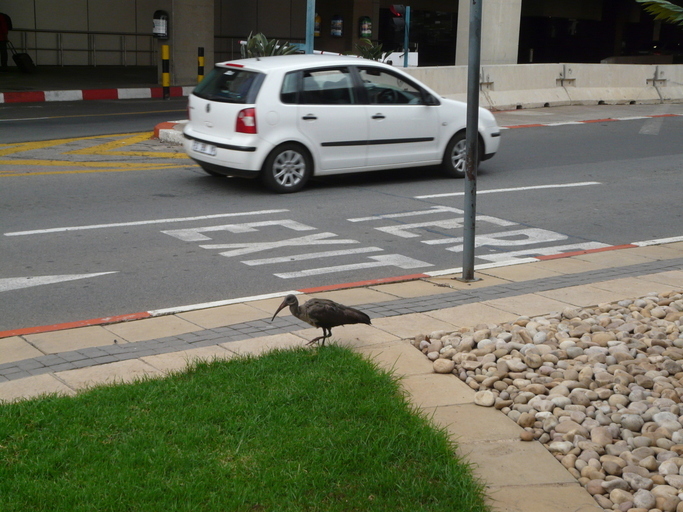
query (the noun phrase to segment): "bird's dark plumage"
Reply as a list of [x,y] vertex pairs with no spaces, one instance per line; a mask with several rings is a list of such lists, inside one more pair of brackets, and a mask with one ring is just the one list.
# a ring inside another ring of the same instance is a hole
[[316,328],[322,328],[323,335],[311,340],[309,344],[322,340],[322,345],[324,345],[326,339],[330,337],[332,328],[340,325],[362,323],[367,324],[371,324],[369,316],[361,311],[335,302],[327,299],[312,298],[300,306],[295,295],[291,295],[287,295],[273,316],[271,322],[283,308],[289,306],[292,315]]

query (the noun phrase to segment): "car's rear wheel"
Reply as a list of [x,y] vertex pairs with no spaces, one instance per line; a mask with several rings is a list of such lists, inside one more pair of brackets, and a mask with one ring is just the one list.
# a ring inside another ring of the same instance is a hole
[[[442,163],[442,169],[449,177],[462,178],[466,176],[466,157],[467,153],[466,142],[466,135],[463,130],[453,136],[446,147]],[[482,148],[481,141],[479,141],[479,157],[477,163],[478,168]]]
[[277,147],[270,153],[265,162],[261,172],[260,177],[265,186],[277,193],[289,193],[296,192],[302,189],[312,174],[313,168],[311,157],[303,147],[294,143],[286,143]]

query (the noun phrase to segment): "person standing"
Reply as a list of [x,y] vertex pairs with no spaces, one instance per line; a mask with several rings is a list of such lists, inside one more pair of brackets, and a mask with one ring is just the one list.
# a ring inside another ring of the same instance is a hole
[[6,14],[0,12],[0,71],[8,71],[8,33],[11,28],[9,18]]

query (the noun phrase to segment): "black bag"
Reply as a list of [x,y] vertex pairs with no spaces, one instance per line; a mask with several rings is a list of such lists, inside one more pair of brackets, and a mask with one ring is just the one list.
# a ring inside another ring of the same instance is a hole
[[35,71],[36,67],[32,60],[31,56],[27,53],[18,53],[12,43],[8,40],[8,46],[13,54],[12,57],[16,65],[19,70],[25,73],[32,73]]

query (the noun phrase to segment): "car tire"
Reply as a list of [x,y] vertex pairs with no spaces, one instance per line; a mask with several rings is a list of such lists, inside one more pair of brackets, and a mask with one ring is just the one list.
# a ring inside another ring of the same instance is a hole
[[[445,174],[451,177],[458,178],[464,178],[466,174],[466,135],[464,130],[455,134],[447,144],[441,167]],[[482,144],[479,140],[479,151],[477,165],[477,169],[481,158]]]
[[263,184],[272,191],[278,193],[292,193],[301,190],[306,184],[313,172],[313,167],[312,160],[308,152],[303,146],[293,143],[286,143],[277,147],[270,153],[266,159],[261,172],[260,177]]

